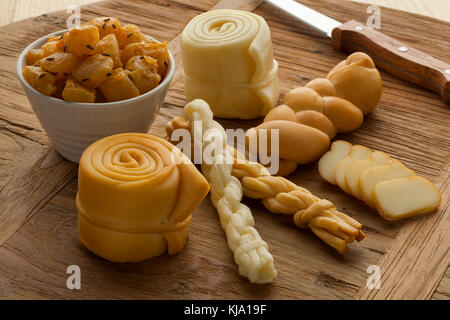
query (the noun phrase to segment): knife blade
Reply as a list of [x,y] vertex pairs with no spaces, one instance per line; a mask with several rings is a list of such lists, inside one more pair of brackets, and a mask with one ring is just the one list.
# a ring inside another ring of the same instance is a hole
[[383,34],[359,22],[352,20],[345,23],[341,23],[302,4],[293,0],[265,0],[266,2],[292,16],[330,38],[331,38],[331,44],[338,50],[347,52],[362,51],[370,55],[378,67],[404,80],[422,87],[437,93],[445,103],[450,104],[450,65],[397,40]]
[[309,25],[313,28],[331,38],[332,36],[332,31],[339,26],[343,24],[300,3],[295,1],[277,0],[267,0],[265,1],[277,8]]

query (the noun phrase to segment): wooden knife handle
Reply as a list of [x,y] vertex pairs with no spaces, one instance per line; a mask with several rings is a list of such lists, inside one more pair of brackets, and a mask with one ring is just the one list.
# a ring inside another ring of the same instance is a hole
[[337,49],[341,51],[362,51],[370,55],[378,67],[402,79],[437,93],[441,96],[445,103],[450,104],[450,65],[444,62],[415,49],[408,45],[385,35],[356,21],[352,20],[334,29],[332,33],[332,45]]

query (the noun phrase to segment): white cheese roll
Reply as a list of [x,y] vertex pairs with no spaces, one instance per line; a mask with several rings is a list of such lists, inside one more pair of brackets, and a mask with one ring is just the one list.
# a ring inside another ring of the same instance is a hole
[[182,62],[184,69],[184,80],[186,97],[188,101],[200,98],[207,101],[216,117],[248,119],[264,116],[273,107],[277,104],[280,92],[278,77],[278,64],[273,58],[271,39],[269,27],[263,18],[250,12],[234,10],[213,10],[197,16],[189,22],[183,31],[181,37]]

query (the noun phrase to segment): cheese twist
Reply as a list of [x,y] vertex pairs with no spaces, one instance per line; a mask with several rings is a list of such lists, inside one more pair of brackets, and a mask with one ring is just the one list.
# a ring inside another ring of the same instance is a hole
[[[298,227],[311,229],[313,233],[340,253],[344,253],[349,250],[347,244],[356,240],[361,241],[366,236],[361,230],[362,226],[358,221],[337,210],[330,201],[316,197],[309,191],[282,177],[276,176],[271,176],[269,172],[264,166],[259,163],[248,161],[245,156],[240,153],[231,146],[227,146],[228,151],[233,157],[234,161],[231,174],[241,182],[244,195],[251,198],[262,199],[264,206],[270,211],[277,214],[294,214],[293,220]],[[190,123],[179,117],[175,117],[166,127],[169,138],[174,128],[188,128]]]
[[[223,154],[214,154],[212,159],[203,159],[201,168],[203,173],[210,185],[211,199],[219,214],[221,226],[225,230],[229,247],[233,251],[235,261],[239,267],[239,275],[246,276],[252,283],[270,283],[278,276],[273,263],[273,258],[268,249],[267,243],[263,241],[254,226],[254,220],[249,208],[241,203],[243,195],[240,181],[232,175],[233,158],[226,145],[226,133],[222,126],[213,120],[213,115],[207,103],[202,100],[195,100],[185,106],[185,116],[193,123],[200,122],[201,126],[192,125],[191,130],[193,137],[200,137],[203,151],[211,142],[204,138],[206,134],[210,133],[217,138],[222,138],[223,148]],[[203,130],[205,135],[201,135]]]
[[361,241],[365,236],[361,230],[362,226],[359,222],[343,213],[338,211],[330,201],[316,197],[309,191],[282,177],[276,176],[271,176],[266,168],[260,164],[248,161],[237,161],[242,159],[243,155],[236,155],[232,174],[240,179],[242,184],[245,196],[257,199],[262,199],[264,205],[269,211],[279,214],[294,214],[293,220],[298,227],[305,228],[310,228],[314,234],[341,253],[348,251],[347,243],[353,242],[354,240]]
[[269,27],[263,18],[250,12],[237,10],[222,9],[211,11],[198,15],[187,24],[180,37],[180,44],[184,74],[184,85],[187,101],[201,98],[208,102],[211,109],[216,117],[249,119],[263,116],[277,103],[279,96],[278,63],[273,58],[273,54]]

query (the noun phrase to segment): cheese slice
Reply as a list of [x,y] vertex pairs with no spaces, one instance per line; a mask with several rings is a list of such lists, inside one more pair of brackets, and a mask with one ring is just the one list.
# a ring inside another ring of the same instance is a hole
[[336,180],[334,174],[335,168],[338,162],[345,158],[350,152],[352,145],[348,142],[341,140],[337,140],[331,144],[331,147],[329,151],[323,155],[319,161],[318,166],[318,170],[320,175],[327,181],[332,184],[336,184]]
[[411,176],[407,178],[399,178],[377,183],[373,191],[373,198],[378,212],[385,218],[389,220],[396,220],[401,219],[415,215],[432,212],[438,208],[441,201],[441,197],[439,192],[433,184],[423,177],[417,176]]
[[361,195],[364,201],[369,205],[373,207],[375,205],[372,197],[372,193],[374,188],[376,184],[382,181],[395,179],[396,178],[402,178],[411,176],[415,175],[414,171],[404,166],[400,161],[392,159],[394,160],[390,160],[388,164],[374,167],[363,172],[360,176],[358,182],[358,188]]
[[125,133],[107,137],[95,142],[84,151],[80,160],[78,179],[78,190],[76,202],[78,213],[78,232],[81,243],[94,253],[106,259],[117,262],[133,262],[145,260],[162,254],[167,251],[172,255],[182,250],[186,242],[192,213],[209,191],[209,184],[188,158],[181,153],[175,146],[163,139],[147,134]]
[[431,212],[439,207],[441,200],[441,196],[437,188],[428,180],[415,174],[413,170],[409,169],[399,161],[391,158],[388,154],[380,151],[375,151],[360,145],[353,145],[344,141],[336,141],[331,145],[331,149],[321,157],[318,166],[319,173],[328,182],[336,184],[343,190],[358,199],[363,200],[370,206],[375,207],[382,217],[388,220],[397,220],[420,214]]
[[380,151],[374,151],[368,159],[356,161],[349,165],[345,173],[345,180],[347,188],[350,192],[350,194],[359,199],[363,199],[361,193],[359,192],[358,183],[360,175],[366,170],[379,165],[383,165],[388,163],[391,158],[388,154]]
[[367,158],[371,157],[372,152],[369,148],[359,145],[354,145],[351,149],[349,154],[343,159],[337,163],[334,170],[334,174],[336,181],[337,185],[343,190],[348,193],[351,191],[347,188],[345,177],[345,173],[348,167],[353,163],[359,160],[367,159]]
[[182,32],[180,41],[184,74],[184,82],[186,97],[188,101],[200,98],[207,101],[216,117],[249,119],[264,116],[277,104],[280,92],[278,76],[278,64],[273,58],[270,30],[266,22],[262,17],[246,11],[223,9],[210,11],[199,15],[190,21]]

